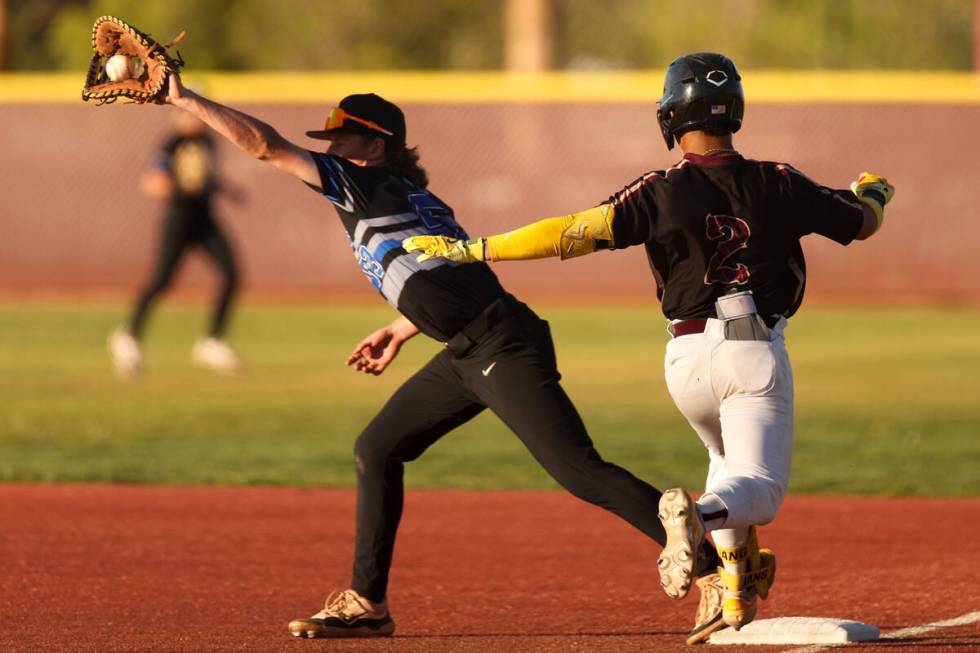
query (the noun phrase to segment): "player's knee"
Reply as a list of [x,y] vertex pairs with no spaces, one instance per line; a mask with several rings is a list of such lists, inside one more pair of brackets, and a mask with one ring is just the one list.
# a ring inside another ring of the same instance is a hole
[[776,481],[769,479],[760,479],[761,490],[758,494],[757,498],[758,519],[755,523],[762,525],[770,522],[776,517],[785,496],[786,489],[784,485]]
[[169,287],[173,275],[167,274],[165,275],[159,275],[150,281],[145,292],[150,295],[155,295],[164,292]]
[[363,474],[369,470],[383,471],[393,466],[397,467],[418,457],[423,451],[408,450],[397,444],[397,439],[392,439],[389,431],[372,428],[370,424],[356,440],[354,450],[355,460],[359,474]]
[[551,465],[546,465],[546,469],[557,482],[567,491],[577,498],[590,503],[599,504],[602,500],[599,484],[596,480],[595,475],[591,472],[590,465],[569,464],[565,462],[561,462]]
[[603,504],[603,496],[598,490],[595,484],[585,482],[579,477],[568,482],[562,483],[563,487],[578,499],[592,504],[599,505]]
[[231,293],[235,291],[239,284],[239,276],[237,272],[234,268],[229,267],[224,270],[224,289],[226,293]]
[[355,443],[354,450],[355,461],[358,473],[361,475],[365,474],[367,470],[374,469],[383,468],[389,459],[389,453],[386,448],[379,446],[377,439],[373,438],[370,430],[365,430],[357,439]]

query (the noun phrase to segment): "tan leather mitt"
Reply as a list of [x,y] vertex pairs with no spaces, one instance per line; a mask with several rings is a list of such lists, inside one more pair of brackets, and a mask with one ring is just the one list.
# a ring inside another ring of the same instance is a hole
[[168,43],[161,45],[148,35],[116,17],[102,16],[96,20],[92,32],[93,53],[82,94],[83,101],[94,100],[100,105],[113,102],[122,97],[137,103],[162,102],[166,95],[169,73],[178,71],[184,63],[178,51],[173,57],[166,50],[177,43],[186,35],[184,31]]

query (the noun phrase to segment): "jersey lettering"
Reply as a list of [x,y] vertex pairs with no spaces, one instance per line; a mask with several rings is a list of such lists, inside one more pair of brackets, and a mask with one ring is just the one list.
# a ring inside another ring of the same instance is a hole
[[742,285],[747,282],[750,275],[748,267],[739,262],[735,266],[725,265],[726,261],[738,251],[748,247],[747,242],[751,234],[749,226],[743,219],[731,216],[709,214],[706,219],[706,236],[713,241],[719,241],[718,245],[708,263],[704,279],[706,285],[717,283]]
[[455,220],[452,209],[444,205],[427,192],[408,193],[407,198],[428,231],[428,235],[437,235],[446,236],[458,239],[467,239],[468,237],[465,232]]
[[382,265],[368,249],[364,246],[358,246],[355,250],[355,256],[362,271],[375,288],[380,291],[382,287],[382,283],[385,271]]

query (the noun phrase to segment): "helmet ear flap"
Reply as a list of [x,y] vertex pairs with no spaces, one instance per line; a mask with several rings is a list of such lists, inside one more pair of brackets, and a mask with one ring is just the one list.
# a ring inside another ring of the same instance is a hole
[[675,143],[674,135],[670,125],[671,121],[671,110],[661,106],[657,114],[659,124],[668,150],[672,150]]

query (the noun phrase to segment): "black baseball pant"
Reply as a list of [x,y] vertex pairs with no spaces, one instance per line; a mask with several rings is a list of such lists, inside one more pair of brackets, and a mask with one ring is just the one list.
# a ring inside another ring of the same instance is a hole
[[519,301],[509,297],[496,302],[462,334],[400,387],[362,433],[355,444],[358,484],[356,545],[352,588],[374,602],[385,598],[397,528],[403,508],[403,463],[416,459],[442,436],[489,408],[517,435],[539,463],[562,486],[576,496],[618,515],[663,546],[666,536],[657,515],[661,492],[599,456],[574,405],[561,387],[549,325]]
[[169,285],[186,250],[198,244],[219,269],[222,275],[222,284],[214,303],[209,335],[220,338],[225,331],[229,309],[238,283],[238,273],[232,249],[227,239],[207,207],[183,209],[175,208],[165,217],[163,224],[157,266],[149,282],[142,291],[130,322],[129,331],[137,340],[141,337],[145,322],[153,302]]

